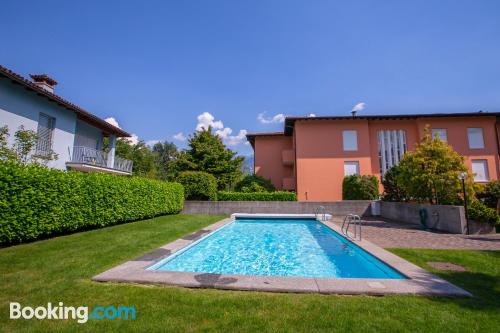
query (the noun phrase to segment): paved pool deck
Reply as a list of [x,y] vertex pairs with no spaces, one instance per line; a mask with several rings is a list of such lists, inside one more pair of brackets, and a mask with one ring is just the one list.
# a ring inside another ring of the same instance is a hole
[[[434,231],[425,231],[418,225],[389,220],[376,217],[364,218],[362,227],[363,237],[373,243],[384,248],[414,248],[437,249],[472,250],[500,250],[500,234],[467,235],[446,233]],[[341,226],[343,218],[334,217],[332,221],[338,226]]]
[[[413,294],[435,296],[471,297],[470,293],[381,248],[368,240],[355,241],[356,244],[403,274],[408,279],[376,279],[354,278],[320,278],[242,275],[181,272],[148,270],[147,268],[197,240],[233,221],[229,218],[215,223],[198,231],[167,244],[149,253],[115,267],[94,277],[93,281],[167,285],[195,288],[208,288],[278,292],[337,294],[361,294],[374,295],[397,294]],[[326,225],[341,234],[339,226],[334,222],[322,222]]]

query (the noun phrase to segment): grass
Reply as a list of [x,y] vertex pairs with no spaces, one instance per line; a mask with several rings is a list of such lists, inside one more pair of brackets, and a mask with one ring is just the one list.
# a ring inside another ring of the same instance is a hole
[[[281,294],[193,289],[91,282],[91,277],[118,264],[138,256],[193,231],[219,220],[221,216],[193,215],[176,215],[163,217],[65,236],[23,245],[0,249],[0,331],[82,331],[86,332],[109,331],[189,332],[194,331],[262,332],[266,331],[281,332],[299,331],[308,332],[323,331],[327,332],[344,331],[360,332],[401,331],[438,332],[489,332],[498,331],[500,324],[500,252],[394,249],[393,252],[433,272],[473,293],[476,297],[470,299],[434,298],[415,296],[347,296],[304,294]],[[137,316],[136,320],[93,320],[81,325],[73,321],[51,320],[9,320],[9,301],[32,307],[61,301],[67,305],[86,305],[92,308],[99,305],[128,305],[136,307]],[[446,261],[465,266],[469,272],[438,272],[425,264],[429,261]]]

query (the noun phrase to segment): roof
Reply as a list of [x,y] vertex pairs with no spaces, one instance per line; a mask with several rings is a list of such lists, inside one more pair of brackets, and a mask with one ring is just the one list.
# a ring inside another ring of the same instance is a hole
[[388,120],[405,119],[428,118],[458,117],[500,117],[500,112],[488,112],[478,111],[480,112],[456,113],[443,113],[421,114],[405,114],[383,115],[356,115],[355,117],[351,116],[331,116],[309,117],[286,117],[284,124],[284,135],[292,135],[295,122],[305,120],[309,121],[332,120]]
[[29,90],[36,92],[40,96],[46,97],[50,100],[67,109],[76,113],[79,119],[89,123],[102,130],[106,134],[114,134],[119,137],[130,137],[131,135],[127,132],[111,124],[89,112],[59,96],[40,87],[33,82],[10,70],[0,65],[0,76],[6,77],[14,82],[23,86]]
[[256,133],[247,133],[246,136],[247,139],[254,148],[255,138],[255,137],[260,136],[283,136],[284,134],[284,132],[260,132]]

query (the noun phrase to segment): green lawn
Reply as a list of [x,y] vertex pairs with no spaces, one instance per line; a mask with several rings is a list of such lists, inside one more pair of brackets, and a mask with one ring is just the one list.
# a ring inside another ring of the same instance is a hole
[[[500,328],[500,252],[415,250],[395,249],[395,253],[425,268],[435,272],[426,265],[426,261],[448,261],[468,267],[469,273],[435,273],[477,295],[471,299],[433,298],[413,296],[388,296],[382,297],[303,294],[281,294],[190,289],[91,282],[92,276],[214,222],[222,217],[201,215],[186,216],[178,215],[163,217],[65,236],[24,245],[0,249],[0,329],[7,332],[20,331],[135,331],[233,331],[244,332],[337,331],[368,332],[382,331],[455,332],[498,332]],[[133,320],[92,320],[83,325],[72,321],[48,320],[8,320],[10,301],[33,307],[63,301],[65,305],[86,305],[92,307],[99,305],[134,305],[137,310],[137,318]]]

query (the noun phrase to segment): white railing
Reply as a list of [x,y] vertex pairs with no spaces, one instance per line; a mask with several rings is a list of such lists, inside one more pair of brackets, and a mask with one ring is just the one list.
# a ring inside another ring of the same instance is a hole
[[[102,151],[87,147],[81,146],[75,146],[72,153],[71,158],[71,162],[81,163],[103,167],[108,167],[107,162],[107,153]],[[113,169],[117,170],[131,173],[132,171],[133,162],[129,160],[123,159],[115,156]]]

